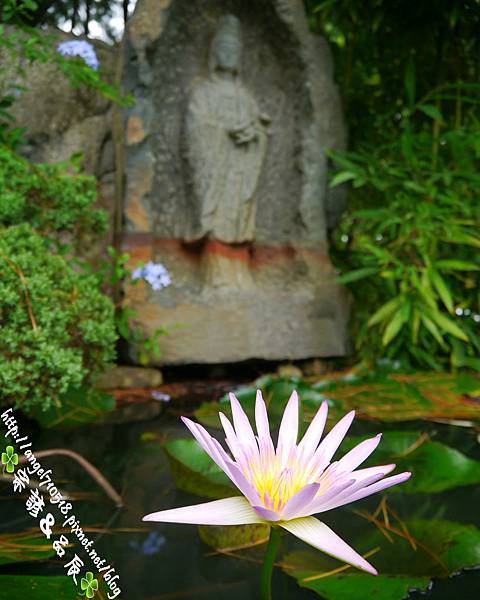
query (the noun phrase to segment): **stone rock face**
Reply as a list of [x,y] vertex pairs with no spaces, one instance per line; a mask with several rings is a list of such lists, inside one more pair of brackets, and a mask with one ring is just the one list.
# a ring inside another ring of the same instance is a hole
[[133,263],[151,260],[164,263],[171,273],[172,286],[154,293],[145,282],[126,288],[126,304],[137,310],[140,327],[150,333],[160,326],[170,328],[170,335],[162,339],[162,364],[231,362],[250,358],[289,359],[344,355],[347,302],[328,257],[327,220],[337,213],[342,196],[328,193],[326,148],[343,148],[345,135],[338,94],[333,82],[331,60],[326,41],[309,34],[301,0],[140,0],[126,32],[124,86],[136,100],[126,116],[125,200],[123,246],[131,255]]
[[107,369],[100,377],[96,384],[99,389],[118,389],[141,388],[152,388],[160,386],[163,381],[162,373],[156,369],[139,367],[125,366],[117,366],[116,365]]
[[[112,138],[112,103],[97,93],[83,86],[74,90],[55,64],[39,62],[24,66],[25,78],[19,73],[18,64],[7,61],[5,55],[0,55],[0,90],[5,91],[19,85],[25,88],[15,100],[11,112],[20,126],[25,129],[24,137],[26,141],[21,150],[25,157],[34,162],[67,162],[73,154],[82,153],[82,171],[98,178],[98,205],[109,213],[112,223],[115,205],[114,188],[115,159]],[[117,50],[101,42],[91,41],[94,45],[104,77],[111,81],[114,77]],[[61,41],[72,38],[58,31],[50,31]],[[110,233],[99,243],[99,249],[111,242]]]

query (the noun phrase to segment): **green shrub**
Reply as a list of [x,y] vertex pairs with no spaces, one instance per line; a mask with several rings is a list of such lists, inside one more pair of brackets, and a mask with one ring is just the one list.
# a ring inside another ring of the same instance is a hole
[[108,227],[105,212],[92,208],[96,195],[96,183],[94,177],[68,172],[66,164],[32,164],[5,146],[0,146],[0,226],[9,226],[27,222],[37,231],[51,240],[57,247],[68,243],[75,247],[83,246],[96,235],[103,233]]
[[93,276],[72,270],[63,257],[50,253],[46,239],[34,232],[30,226],[23,224],[0,229],[0,381],[1,399],[3,403],[12,403],[24,409],[39,405],[45,408],[59,403],[67,390],[90,384],[95,377],[113,358],[116,338],[113,303],[99,291],[97,281]]

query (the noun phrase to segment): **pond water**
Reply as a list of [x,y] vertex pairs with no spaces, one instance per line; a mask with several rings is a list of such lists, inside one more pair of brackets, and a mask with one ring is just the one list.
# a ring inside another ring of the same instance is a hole
[[[53,469],[55,481],[62,489],[88,492],[88,496],[75,502],[75,511],[83,526],[106,527],[114,532],[93,534],[97,551],[112,563],[120,577],[123,598],[130,600],[204,599],[213,597],[217,600],[245,600],[258,598],[259,565],[265,545],[249,551],[247,560],[219,554],[212,555],[212,550],[200,541],[196,527],[189,525],[142,523],[142,516],[152,511],[201,502],[205,499],[176,490],[166,455],[157,440],[172,437],[189,438],[189,434],[177,417],[165,416],[151,422],[110,426],[89,426],[71,432],[37,431],[32,433],[33,449],[63,447],[78,451],[98,467],[123,497],[126,506],[119,510],[75,463],[66,458],[48,458],[48,467]],[[480,526],[480,486],[470,485],[435,494],[391,494],[388,499],[389,505],[404,518],[441,519]],[[390,425],[356,421],[352,429],[353,435],[403,429],[427,432],[436,440],[456,448],[472,459],[480,459],[480,448],[474,431],[464,428],[420,422]],[[426,595],[412,591],[410,598],[451,599],[454,595],[466,599],[480,597],[480,571],[470,570],[451,578],[435,580]],[[35,521],[25,513],[25,501],[14,495],[11,486],[1,483],[0,533],[36,526]],[[324,520],[353,545],[356,529],[366,526],[364,520],[349,510],[352,506],[326,513]],[[314,592],[299,587],[296,580],[276,568],[274,579],[274,598],[294,600],[319,598]],[[40,575],[65,575],[61,559],[39,563],[25,563],[0,567],[0,573],[28,573]],[[286,534],[281,540],[285,551],[309,549],[306,545]],[[357,503],[354,507],[372,511],[381,499],[374,497]],[[0,598],[11,598],[5,590],[0,590]],[[374,555],[370,560],[375,565],[377,560]]]

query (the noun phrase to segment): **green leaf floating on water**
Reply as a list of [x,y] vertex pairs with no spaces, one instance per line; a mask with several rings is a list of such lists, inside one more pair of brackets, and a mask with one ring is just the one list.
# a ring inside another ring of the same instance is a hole
[[[250,420],[254,422],[256,390],[260,389],[267,406],[271,428],[279,426],[285,407],[291,394],[295,390],[300,394],[300,419],[301,427],[305,428],[307,424],[303,416],[303,409],[307,408],[311,411],[319,407],[322,401],[328,399],[323,393],[315,389],[309,384],[295,377],[277,377],[266,375],[256,380],[252,386],[238,388],[234,392]],[[197,419],[204,425],[217,428],[221,427],[218,415],[219,410],[231,418],[230,405],[228,395],[224,395],[219,402],[205,402],[194,413]]]
[[410,590],[426,590],[430,582],[429,577],[416,577],[383,575],[381,574],[375,577],[353,574],[341,576],[329,577],[299,585],[312,590],[327,600],[362,600],[373,598],[380,600],[397,600],[408,598]]
[[74,427],[90,423],[95,423],[99,422],[111,411],[115,408],[115,399],[111,396],[103,392],[92,389],[81,388],[73,390],[69,390],[62,399],[60,407],[52,407],[44,412],[39,407],[30,412],[30,416],[36,419],[43,428],[64,427]]
[[229,550],[249,547],[268,542],[270,531],[270,525],[260,525],[208,526],[197,526],[201,540],[207,545],[218,550]]
[[55,554],[52,548],[52,544],[45,540],[44,536],[40,534],[36,535],[26,535],[22,533],[18,534],[4,534],[0,536],[0,565],[28,561],[47,559]]
[[8,600],[71,600],[77,596],[75,587],[70,577],[62,576],[41,576],[19,575],[0,575],[0,590],[8,590]]
[[379,547],[378,552],[369,559],[379,571],[379,576],[375,577],[361,573],[353,568],[316,579],[304,580],[320,575],[325,575],[339,566],[338,562],[319,553],[301,550],[292,552],[283,558],[284,570],[296,579],[301,586],[312,590],[327,600],[365,600],[365,598],[375,598],[379,600],[399,600],[406,598],[410,589],[426,590],[432,577],[446,577],[466,567],[472,567],[480,564],[480,531],[475,527],[448,521],[411,520],[405,522],[408,531],[417,544],[415,551],[409,541],[394,535],[392,544],[377,530],[373,530],[356,543],[351,544],[362,553]]
[[[297,389],[307,422],[312,419],[322,400],[328,400],[330,408],[329,417],[334,422],[351,409],[357,410],[357,417],[391,422],[418,419],[459,419],[480,420],[480,402],[473,399],[480,396],[480,378],[466,373],[451,374],[445,373],[367,373],[362,375],[350,372],[338,372],[307,381],[292,377],[263,376],[250,386],[234,390],[249,418],[253,418],[256,388],[261,389],[268,407],[272,426],[277,425],[291,391]],[[205,425],[219,428],[218,410],[230,414],[228,398],[224,397],[220,402],[202,404],[195,412],[195,416]]]
[[[420,433],[411,431],[395,431],[383,433],[381,442],[373,454],[361,467],[381,464],[396,463],[396,472],[401,472],[407,470],[412,472],[412,477],[401,486],[391,488],[388,493],[437,493],[460,486],[480,484],[480,461],[470,459],[457,450],[441,443],[424,439]],[[347,437],[342,444],[341,449],[346,452],[369,436]]]
[[[393,463],[398,464],[395,472],[412,471],[412,477],[401,486],[391,488],[390,493],[437,493],[460,486],[480,484],[480,461],[471,459],[455,449],[440,443],[426,439],[417,431],[394,431],[384,433],[377,449],[362,467]],[[188,492],[214,499],[224,498],[239,494],[222,470],[215,464],[193,439],[179,439],[167,441],[164,447],[170,462],[177,487]],[[345,438],[341,446],[341,455],[345,454],[368,436],[354,436]]]
[[[332,373],[311,385],[316,389],[321,390],[332,403],[335,418],[355,408],[358,418],[375,419],[387,422],[403,421],[418,419],[457,419],[480,420],[480,403],[473,398],[480,396],[480,379],[476,376],[465,373],[452,374],[446,373],[420,373],[410,374],[395,373],[383,374],[372,373],[363,375]],[[307,416],[312,417],[317,407],[311,406],[312,413]]]
[[176,486],[181,490],[208,498],[217,499],[239,495],[239,491],[231,485],[230,481],[223,471],[216,465],[194,439],[177,439],[166,441],[164,448],[170,463]]

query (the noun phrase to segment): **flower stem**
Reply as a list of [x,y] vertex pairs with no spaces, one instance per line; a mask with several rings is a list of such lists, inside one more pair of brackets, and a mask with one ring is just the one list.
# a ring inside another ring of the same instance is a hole
[[261,600],[272,600],[271,589],[271,583],[274,561],[279,546],[281,531],[279,527],[271,527],[270,532],[270,536],[265,555],[261,574],[260,589],[261,595],[260,593]]

